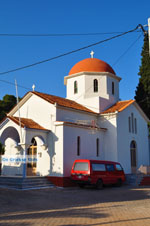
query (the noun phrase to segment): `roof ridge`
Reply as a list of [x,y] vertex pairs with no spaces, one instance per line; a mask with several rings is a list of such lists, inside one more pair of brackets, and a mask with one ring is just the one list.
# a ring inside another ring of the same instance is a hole
[[[97,113],[93,111],[81,104],[73,100],[67,99],[66,98],[53,95],[39,92],[35,91],[32,91],[30,92],[42,98],[43,99],[44,99],[50,103],[55,104],[53,103],[57,103],[60,106],[66,107],[82,111],[84,111],[92,113],[97,114]],[[49,96],[51,98],[57,98],[55,99],[50,99],[46,98]],[[61,100],[65,102],[63,103],[61,103]],[[74,103],[77,106],[73,106]],[[47,96],[42,96],[45,95]]]
[[121,100],[117,102],[125,102],[133,100],[134,99],[130,99],[128,100]]
[[136,101],[134,100],[130,99],[132,100],[128,100],[120,101],[116,102],[116,103],[107,109],[102,112],[100,113],[102,114],[104,114],[107,113],[105,114],[110,113],[121,112],[122,111],[134,102]]
[[[83,106],[85,106],[81,104],[73,100],[67,99],[67,98],[54,95],[46,93],[35,91],[30,91],[33,93],[37,93],[46,95],[59,98],[65,100],[66,101],[73,102],[79,105]],[[88,109],[89,108],[87,108],[87,109]],[[85,107],[85,108],[86,108],[86,107]]]
[[45,95],[56,97],[60,98],[65,99],[64,97],[60,97],[55,95],[46,93],[45,92],[33,91],[29,91],[32,93],[44,94]]

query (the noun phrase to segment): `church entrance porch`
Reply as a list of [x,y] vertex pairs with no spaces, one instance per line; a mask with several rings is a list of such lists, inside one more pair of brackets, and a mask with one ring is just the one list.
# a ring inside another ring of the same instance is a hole
[[33,138],[31,142],[31,144],[29,148],[27,150],[27,170],[26,175],[29,176],[36,176],[37,168],[37,143],[35,139]]

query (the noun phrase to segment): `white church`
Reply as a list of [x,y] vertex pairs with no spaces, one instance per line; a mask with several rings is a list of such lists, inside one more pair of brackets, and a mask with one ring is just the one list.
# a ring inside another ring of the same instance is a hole
[[126,174],[136,173],[142,165],[146,166],[150,166],[150,153],[148,139],[148,125],[149,120],[142,110],[134,100],[119,101],[119,83],[121,79],[115,72],[110,65],[103,61],[96,58],[91,57],[83,60],[74,65],[67,76],[64,77],[64,83],[66,86],[66,98],[64,98],[34,91],[28,92],[14,108],[8,113],[6,118],[0,123],[0,142],[5,146],[5,153],[2,157],[1,171],[1,175],[6,176],[19,176],[23,177],[36,176],[47,176],[55,184],[59,186],[65,186],[69,185],[71,167],[75,159],[85,159],[108,160],[116,161],[121,163]]

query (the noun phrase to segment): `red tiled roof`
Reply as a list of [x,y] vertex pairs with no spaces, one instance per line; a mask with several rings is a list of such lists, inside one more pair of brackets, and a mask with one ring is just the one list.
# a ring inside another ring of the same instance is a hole
[[134,100],[128,100],[124,101],[120,101],[113,105],[113,106],[102,112],[101,113],[101,114],[114,113],[117,111],[120,112],[122,111],[134,102],[136,101]]
[[[48,130],[46,129],[45,128],[41,126],[37,123],[31,119],[23,118],[20,119],[21,123],[21,127],[24,128],[24,127],[32,129],[44,130]],[[19,118],[17,117],[8,116],[9,120],[10,119],[17,124],[20,125],[19,120]]]
[[93,113],[97,114],[96,113],[80,104],[79,104],[76,102],[71,100],[56,96],[47,94],[34,91],[32,92],[30,92],[42,98],[52,104],[58,103],[57,104],[60,106],[66,107],[74,109],[83,111]]

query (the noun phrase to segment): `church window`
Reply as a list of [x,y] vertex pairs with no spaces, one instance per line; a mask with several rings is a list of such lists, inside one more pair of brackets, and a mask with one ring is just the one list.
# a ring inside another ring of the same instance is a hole
[[95,78],[93,82],[94,88],[94,92],[98,92],[98,80],[96,79]]
[[128,117],[128,121],[129,131],[131,134],[131,117]]
[[135,134],[137,134],[137,121],[135,117],[134,121],[135,127]]
[[97,138],[96,141],[96,155],[98,158],[99,154],[99,138]]
[[137,134],[137,119],[135,118],[133,113],[130,114],[132,115],[128,117],[128,121],[129,131],[130,133],[134,133]]
[[77,81],[74,81],[74,94],[78,93],[78,86]]
[[114,87],[114,82],[112,82],[112,94],[113,96],[115,92]]
[[131,167],[136,167],[136,142],[133,140],[132,140],[130,145],[130,149],[131,163]]
[[132,125],[132,133],[134,133],[134,117],[133,113],[131,113],[131,117]]
[[77,139],[77,156],[80,156],[80,136],[78,136]]

